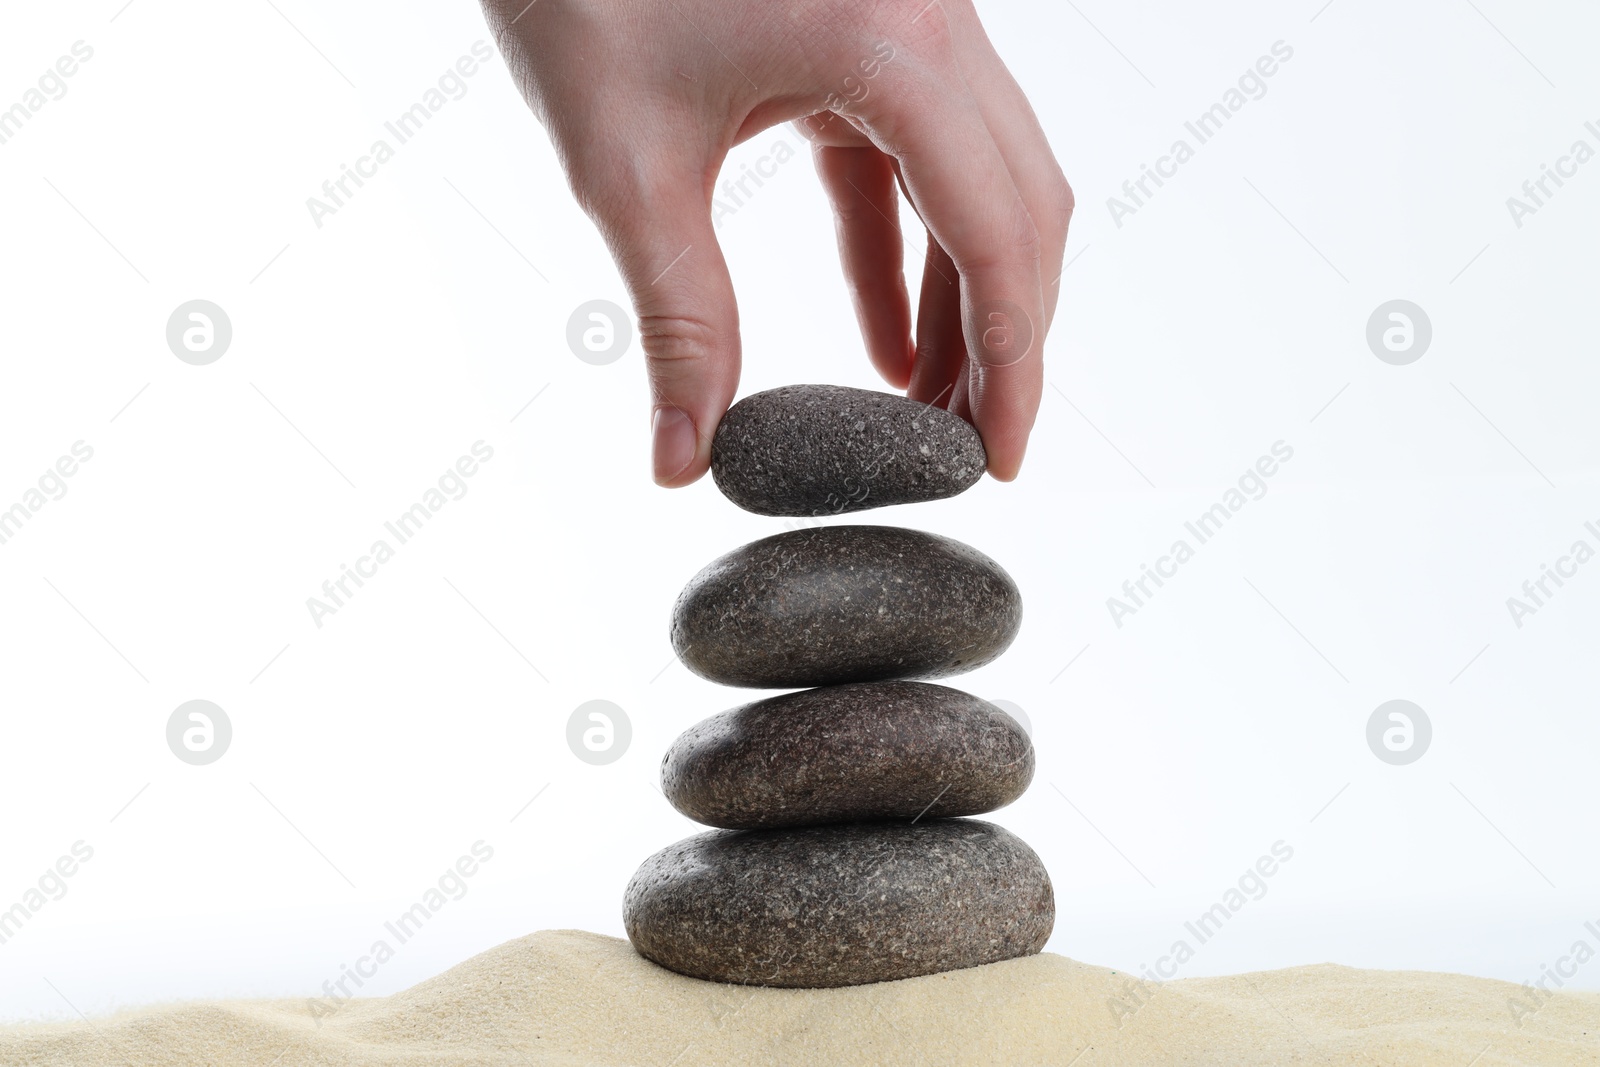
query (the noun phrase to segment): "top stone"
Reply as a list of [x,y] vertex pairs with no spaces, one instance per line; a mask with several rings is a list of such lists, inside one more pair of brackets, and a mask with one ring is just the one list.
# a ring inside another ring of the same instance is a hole
[[945,410],[898,395],[829,385],[794,385],[754,394],[734,405],[723,418],[713,438],[711,467],[715,482],[724,495],[743,509],[768,516],[822,516],[945,498],[961,493],[981,478],[988,461],[979,434],[961,418]]

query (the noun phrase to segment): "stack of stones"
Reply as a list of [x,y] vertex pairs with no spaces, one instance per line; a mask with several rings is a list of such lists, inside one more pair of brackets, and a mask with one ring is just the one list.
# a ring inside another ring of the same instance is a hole
[[[1010,576],[986,555],[948,538],[892,526],[840,525],[797,530],[747,544],[708,565],[684,589],[674,609],[671,640],[684,665],[710,680],[738,687],[801,690],[750,703],[702,721],[677,738],[662,762],[662,791],[679,812],[716,829],[681,841],[646,860],[627,887],[623,920],[640,954],[678,973],[723,982],[784,987],[834,987],[905,978],[1006,960],[1040,951],[1054,926],[1053,890],[1045,869],[1029,846],[997,825],[969,818],[1015,801],[1032,779],[1035,758],[1028,733],[1000,708],[966,693],[927,682],[985,665],[1006,650],[1021,624],[1021,597]],[[713,442],[713,473],[720,490],[741,507],[764,515],[811,516],[955,496],[979,479],[987,459],[975,430],[953,414],[896,396],[827,386],[794,386],[751,396],[728,412]]]

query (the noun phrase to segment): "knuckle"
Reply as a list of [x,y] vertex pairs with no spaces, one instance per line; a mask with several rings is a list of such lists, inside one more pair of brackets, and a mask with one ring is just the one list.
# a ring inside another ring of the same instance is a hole
[[903,28],[895,39],[903,43],[903,49],[909,59],[908,67],[900,72],[900,78],[914,82],[923,81],[933,84],[953,83],[960,76],[954,32],[945,16],[935,17],[936,8],[916,24]]
[[1039,257],[1042,247],[1042,238],[1039,228],[1030,212],[1024,208],[1019,200],[1012,214],[1010,228],[1010,241],[1016,255],[1031,261]]
[[863,210],[861,197],[840,197],[833,206],[836,229],[847,232],[858,226],[863,220],[867,219],[867,213]]
[[1011,213],[989,230],[987,240],[958,256],[952,251],[952,257],[959,272],[964,276],[1001,270],[1021,262],[1032,264],[1040,259],[1042,252],[1042,238],[1032,216],[1019,202]]
[[648,175],[637,166],[637,159],[626,153],[619,153],[585,138],[561,138],[559,144],[563,165],[574,199],[590,217],[598,220],[607,218],[637,199],[643,192]]
[[809,11],[810,25],[820,28],[825,27],[836,30],[867,32],[875,20],[876,5],[862,3],[858,0],[815,0]]
[[878,307],[889,302],[905,289],[905,277],[903,271],[887,276],[853,273],[847,280],[848,289],[857,305],[863,307]]
[[956,0],[881,0],[874,8],[873,28],[881,33],[892,35],[918,51],[936,52],[952,47],[954,39],[953,23],[959,12],[955,10],[963,5]]
[[1056,214],[1064,225],[1070,221],[1075,209],[1075,195],[1073,189],[1064,176],[1058,176],[1053,193],[1053,203]]
[[[953,62],[955,54],[956,23],[961,16],[955,9],[967,7],[967,0],[878,0],[867,4],[858,0],[823,0],[815,14],[818,25],[827,27],[827,38],[835,42],[828,63],[846,74],[856,71],[863,62],[872,63],[874,57],[886,71],[905,66],[907,58],[931,67]],[[904,76],[903,69],[893,76]]]
[[640,339],[653,374],[671,379],[694,375],[713,361],[718,350],[718,331],[706,321],[689,316],[656,314],[641,316],[639,322]]
[[836,228],[845,234],[853,233],[863,222],[868,224],[883,221],[878,210],[865,195],[852,188],[848,194],[842,194],[836,197],[833,206],[835,216]]

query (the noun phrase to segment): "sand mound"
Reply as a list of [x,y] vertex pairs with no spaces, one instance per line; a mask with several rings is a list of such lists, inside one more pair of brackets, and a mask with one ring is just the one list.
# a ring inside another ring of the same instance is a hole
[[304,1065],[650,1065],[656,1067],[729,1064],[910,1065],[1229,1065],[1332,1064],[1556,1067],[1600,1062],[1600,994],[1557,995],[1516,1025],[1507,1002],[1523,991],[1506,983],[1447,975],[1363,971],[1328,965],[1220,979],[1186,979],[1147,989],[1141,1006],[1127,976],[1050,954],[957,972],[871,986],[820,991],[752,989],[700,982],[667,972],[639,958],[625,941],[582,932],[544,932],[509,942],[390,998],[351,1001],[330,1017],[314,1020],[304,1001],[198,1004],[143,1010],[81,1024],[30,1024],[0,1029],[0,1065],[300,1067]]

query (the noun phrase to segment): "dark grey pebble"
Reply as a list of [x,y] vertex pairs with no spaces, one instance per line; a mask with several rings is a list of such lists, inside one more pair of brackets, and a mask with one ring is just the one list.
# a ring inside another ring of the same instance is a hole
[[636,951],[661,966],[692,977],[732,983],[785,987],[834,987],[900,979],[1001,961],[1040,952],[1053,929],[1054,907],[1052,884],[1037,856],[1024,842],[998,826],[978,820],[957,819],[903,823],[875,823],[753,831],[712,831],[679,842],[647,859],[629,883],[624,902],[624,924]]
[[679,657],[695,673],[722,684],[763,688],[796,688],[901,678],[937,678],[970,670],[993,660],[1009,646],[1021,625],[1021,595],[1009,575],[989,557],[953,539],[892,526],[834,526],[784,533],[750,543],[714,561],[691,580],[674,607],[670,639]]
[[711,826],[733,829],[759,829],[864,820],[930,818],[983,814],[1009,804],[1025,791],[1034,772],[1034,753],[1028,735],[1008,714],[986,701],[952,688],[919,682],[893,681],[812,689],[759,701],[707,718],[680,735],[661,764],[662,789],[668,800],[685,816]]
[[711,467],[715,482],[724,495],[744,510],[771,516],[821,516],[952,497],[973,485],[986,470],[987,456],[979,434],[967,422],[946,410],[894,394],[828,385],[794,385],[754,394],[734,405],[724,416],[713,438]]

